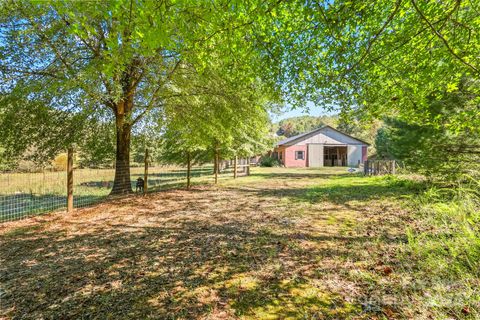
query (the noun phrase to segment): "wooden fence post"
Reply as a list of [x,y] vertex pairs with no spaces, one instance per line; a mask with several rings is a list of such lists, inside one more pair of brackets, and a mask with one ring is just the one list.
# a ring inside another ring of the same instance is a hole
[[395,175],[396,173],[396,161],[394,160],[392,160],[392,175]]
[[214,167],[213,168],[213,175],[215,175],[217,168],[217,163],[216,150],[214,150],[214,154],[213,157],[214,155],[213,163]]
[[237,163],[238,159],[237,155],[235,155],[234,162],[234,179],[238,178],[237,177]]
[[368,175],[368,161],[367,159],[364,163],[364,175]]
[[216,147],[215,152],[215,157],[214,162],[215,160],[214,166],[215,184],[219,183],[218,182],[219,164],[219,159],[218,150]]
[[74,207],[73,200],[73,149],[74,148],[70,147],[67,152],[67,212],[69,213],[73,212]]
[[187,152],[187,189],[190,189],[191,179],[190,177],[191,173],[191,157],[190,152]]
[[148,166],[149,152],[148,148],[145,149],[144,164],[144,190],[143,194],[145,195],[148,191]]

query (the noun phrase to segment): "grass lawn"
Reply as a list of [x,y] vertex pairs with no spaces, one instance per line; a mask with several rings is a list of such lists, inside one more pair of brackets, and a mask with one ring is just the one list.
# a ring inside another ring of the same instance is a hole
[[218,186],[197,186],[191,191],[179,189],[126,198],[78,210],[72,214],[57,213],[0,225],[0,318],[89,319],[318,319],[360,319],[415,318],[428,316],[428,310],[418,309],[410,296],[412,277],[408,259],[400,261],[397,253],[406,243],[405,227],[413,221],[405,205],[414,189],[382,177],[366,177],[346,172],[346,168],[313,169],[254,168],[252,176],[222,181]]

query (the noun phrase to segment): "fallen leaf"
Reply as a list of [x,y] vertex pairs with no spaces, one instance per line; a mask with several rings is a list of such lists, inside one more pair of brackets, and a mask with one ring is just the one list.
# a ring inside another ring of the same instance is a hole
[[386,266],[387,267],[384,267],[382,271],[383,271],[383,274],[387,276],[391,274],[393,271],[394,270],[390,267]]

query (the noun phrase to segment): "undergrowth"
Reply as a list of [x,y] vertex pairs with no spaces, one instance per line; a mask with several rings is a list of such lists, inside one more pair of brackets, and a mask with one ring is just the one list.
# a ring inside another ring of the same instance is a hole
[[[408,241],[401,254],[402,261],[409,261],[409,273],[412,277],[411,288],[414,295],[410,297],[420,310],[429,310],[435,319],[476,319],[480,317],[480,199],[478,191],[480,186],[478,181],[470,179],[454,187],[444,188],[433,185],[428,186],[424,191],[411,197],[410,204],[418,216],[414,217],[414,224],[407,228]],[[395,183],[411,183],[404,180],[400,180]]]

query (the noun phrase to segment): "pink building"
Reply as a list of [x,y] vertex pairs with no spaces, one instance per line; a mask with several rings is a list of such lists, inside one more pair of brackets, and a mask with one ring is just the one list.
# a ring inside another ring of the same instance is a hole
[[295,136],[291,137],[279,142],[275,148],[273,155],[279,159],[286,167],[312,167],[335,166],[344,166],[357,167],[362,163],[367,160],[367,149],[369,144],[359,139],[353,137],[341,132],[330,126],[326,126]]

